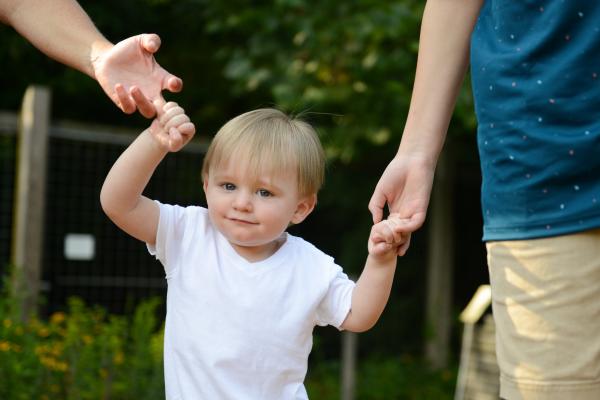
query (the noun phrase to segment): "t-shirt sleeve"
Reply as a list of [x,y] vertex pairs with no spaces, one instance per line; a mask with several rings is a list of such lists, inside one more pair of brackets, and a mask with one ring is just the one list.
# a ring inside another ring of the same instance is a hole
[[341,267],[333,263],[330,267],[330,279],[327,292],[318,307],[317,312],[317,324],[322,326],[331,325],[339,329],[346,318],[351,308],[352,295],[355,284],[343,271]]
[[179,257],[182,253],[180,248],[186,233],[187,217],[186,208],[181,206],[164,204],[157,201],[159,208],[159,221],[156,239],[154,246],[147,244],[148,251],[160,261],[164,268],[167,279],[175,270],[179,262]]

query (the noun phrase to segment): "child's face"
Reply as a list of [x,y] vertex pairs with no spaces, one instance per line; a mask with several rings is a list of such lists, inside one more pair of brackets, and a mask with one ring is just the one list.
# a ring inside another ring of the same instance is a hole
[[204,176],[204,186],[210,218],[217,228],[228,240],[240,255],[255,261],[266,258],[274,253],[280,245],[277,241],[290,223],[300,223],[312,210],[316,200],[316,195],[303,196],[299,194],[296,174],[283,171],[271,172],[261,172],[255,176],[248,173],[245,162],[225,162],[220,165],[210,167],[208,176]]

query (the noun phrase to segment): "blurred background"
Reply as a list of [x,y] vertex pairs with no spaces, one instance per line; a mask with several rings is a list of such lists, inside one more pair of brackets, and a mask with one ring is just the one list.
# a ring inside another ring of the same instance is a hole
[[[84,1],[79,1],[103,34],[114,43],[138,33],[159,33],[163,44],[156,57],[161,65],[185,81],[182,93],[164,95],[183,106],[198,129],[193,144],[187,151],[169,156],[151,182],[148,193],[165,202],[205,205],[199,173],[206,145],[222,124],[242,112],[271,105],[301,115],[316,127],[328,155],[327,177],[315,212],[303,223],[290,230],[333,256],[351,277],[360,275],[367,252],[366,244],[372,220],[366,205],[381,174],[397,150],[407,114],[417,56],[420,20],[425,2],[414,0],[367,0],[354,2],[289,0],[259,1],[170,0]],[[0,24],[0,126],[0,273],[6,278],[3,287],[8,292],[13,264],[18,117],[27,87],[38,84],[49,89],[51,104],[42,225],[41,272],[39,317],[21,326],[14,314],[16,302],[3,295],[0,355],[18,364],[0,363],[0,398],[162,398],[161,333],[166,288],[162,266],[147,253],[144,245],[122,234],[102,213],[98,202],[101,183],[113,162],[131,139],[150,124],[142,116],[122,114],[91,78],[47,58],[9,27]],[[479,200],[479,162],[476,151],[475,121],[467,78],[454,114],[425,226],[413,235],[410,251],[399,260],[392,296],[377,327],[351,340],[356,354],[354,396],[359,399],[453,399],[461,349],[462,326],[458,317],[480,285],[488,282]],[[315,399],[341,398],[344,338],[335,328],[316,328],[307,381],[308,394]],[[16,386],[34,378],[39,384],[30,397],[13,397]],[[123,387],[116,385],[119,370],[124,379]]]

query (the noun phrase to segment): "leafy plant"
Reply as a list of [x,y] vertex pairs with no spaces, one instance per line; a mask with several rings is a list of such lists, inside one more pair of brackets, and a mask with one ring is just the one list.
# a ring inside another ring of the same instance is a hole
[[90,399],[164,399],[162,356],[162,332],[157,325],[156,310],[159,302],[156,298],[140,303],[132,317],[109,315],[101,308],[87,306],[77,298],[69,299],[68,312],[55,312],[46,321],[33,317],[23,323],[18,319],[15,305],[8,296],[2,296],[0,303],[0,396],[3,400],[47,399],[83,400]]

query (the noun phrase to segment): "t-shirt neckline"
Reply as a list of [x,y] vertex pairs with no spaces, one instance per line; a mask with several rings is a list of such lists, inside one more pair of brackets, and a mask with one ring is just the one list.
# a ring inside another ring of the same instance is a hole
[[244,272],[249,273],[260,273],[282,264],[287,257],[289,251],[291,235],[284,231],[279,239],[285,242],[270,256],[263,260],[257,261],[249,261],[238,253],[233,246],[220,231],[216,230],[219,243],[221,248],[229,259]]

